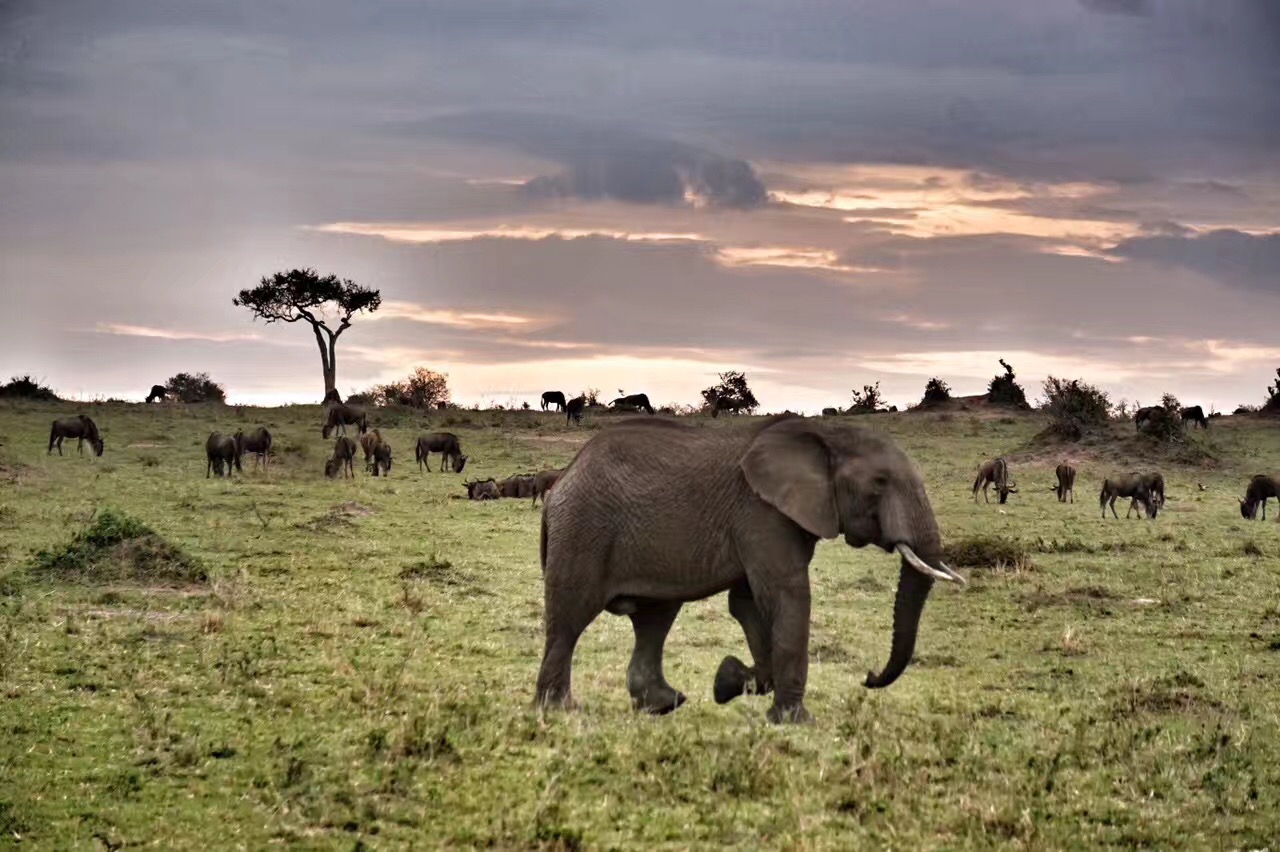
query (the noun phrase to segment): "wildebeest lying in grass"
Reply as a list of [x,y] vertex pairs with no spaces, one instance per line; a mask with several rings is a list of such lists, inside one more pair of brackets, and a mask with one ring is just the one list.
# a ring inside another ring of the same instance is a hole
[[233,466],[237,471],[242,471],[238,446],[234,438],[215,431],[208,436],[206,443],[207,469],[206,478],[215,472],[220,476],[230,476]]
[[505,498],[516,498],[525,499],[533,497],[535,492],[536,475],[514,475],[497,483],[500,495]]
[[62,443],[65,438],[76,438],[78,454],[83,455],[83,445],[86,440],[91,444],[96,456],[100,456],[104,453],[105,443],[94,421],[86,415],[78,415],[73,417],[58,419],[52,422],[48,451],[50,455],[56,446],[61,457],[62,453]]
[[1245,498],[1239,501],[1242,517],[1251,520],[1257,519],[1259,506],[1261,506],[1261,519],[1265,521],[1267,500],[1273,498],[1280,498],[1280,475],[1259,474],[1252,477],[1247,486]]
[[367,432],[367,414],[362,408],[341,403],[333,403],[326,408],[326,420],[322,430],[322,436],[327,439],[335,429],[345,436],[345,425],[358,425],[360,435]]
[[1057,498],[1060,503],[1067,502],[1067,496],[1070,495],[1070,502],[1074,504],[1074,483],[1077,471],[1073,466],[1067,463],[1062,463],[1057,466],[1056,470],[1057,484],[1056,488]]
[[[1153,494],[1147,477],[1137,474],[1127,474],[1105,478],[1100,494],[1100,507],[1104,519],[1108,505],[1114,517],[1118,519],[1118,515],[1115,510],[1115,503],[1118,498],[1131,498],[1131,504],[1126,513],[1127,519],[1138,504],[1142,505],[1149,519],[1155,518],[1163,501],[1162,496]],[[1163,478],[1160,482],[1162,492],[1163,486]]]
[[247,452],[254,454],[254,466],[268,467],[272,440],[270,432],[264,426],[259,426],[247,434],[238,430],[234,437],[237,447],[238,454],[242,455]]
[[329,478],[336,478],[340,471],[345,479],[348,474],[354,479],[354,472],[353,461],[357,451],[357,445],[355,441],[345,436],[338,436],[335,441],[333,455],[325,462],[325,475]]
[[1003,457],[986,461],[982,464],[973,485],[973,499],[976,504],[978,491],[981,488],[985,502],[989,503],[988,487],[993,484],[997,488],[999,504],[1005,504],[1009,494],[1017,492],[1016,484],[1009,479],[1008,466],[1006,461]]
[[415,450],[415,458],[421,471],[425,467],[429,469],[429,456],[433,451],[442,455],[440,471],[444,471],[446,463],[450,463],[454,473],[461,473],[465,466],[468,457],[461,453],[460,444],[457,434],[442,432],[428,434],[421,436],[417,439]]
[[532,505],[536,506],[540,496],[544,499],[554,486],[563,472],[563,469],[551,469],[539,472],[534,477],[534,484]]
[[496,481],[492,478],[480,481],[463,482],[467,492],[467,499],[472,500],[495,500],[501,498]]

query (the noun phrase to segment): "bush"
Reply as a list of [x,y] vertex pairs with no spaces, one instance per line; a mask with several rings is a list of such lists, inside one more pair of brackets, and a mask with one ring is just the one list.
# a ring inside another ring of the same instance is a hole
[[848,410],[849,414],[868,414],[881,410],[883,402],[878,381],[873,385],[865,385],[861,391],[855,390],[851,392],[852,398],[852,404]]
[[1262,414],[1271,415],[1280,414],[1280,368],[1276,370],[1277,378],[1272,385],[1267,388],[1267,398],[1260,410]]
[[1012,366],[1000,358],[999,362],[1005,370],[1005,374],[993,377],[988,387],[988,402],[994,405],[1023,409],[1030,409],[1029,405],[1022,387],[1015,382],[1015,374]]
[[719,402],[722,409],[752,413],[758,408],[759,404],[748,384],[744,373],[731,371],[719,374],[719,383],[700,391],[706,406],[714,410]]
[[212,381],[207,373],[200,373],[194,374],[180,373],[167,380],[165,387],[167,392],[175,398],[184,403],[225,402],[225,391],[222,386]]
[[1030,567],[1031,559],[1029,551],[1020,541],[997,535],[967,537],[946,545],[943,549],[943,559],[954,568],[987,569],[1000,571],[1015,570],[1022,570]]
[[58,397],[52,389],[42,384],[28,375],[15,376],[7,383],[0,386],[0,398],[25,399],[48,401],[57,401]]
[[579,395],[584,398],[587,406],[596,406],[600,404],[599,402],[600,390],[597,388],[585,388]]
[[1145,420],[1135,421],[1139,432],[1161,442],[1170,443],[1181,442],[1184,438],[1181,416],[1181,402],[1171,394],[1164,394],[1161,405],[1143,409]]
[[419,366],[405,380],[375,386],[363,394],[356,395],[369,399],[374,406],[402,405],[418,409],[435,408],[439,402],[449,403],[450,398],[447,382],[447,375],[435,372]]
[[1066,440],[1078,440],[1088,431],[1105,428],[1108,424],[1112,406],[1106,393],[1078,379],[1064,380],[1051,376],[1044,381],[1044,409],[1049,417],[1049,430]]
[[128,581],[152,583],[202,583],[207,581],[207,575],[194,559],[162,538],[144,524],[124,514],[106,508],[97,514],[90,525],[74,535],[71,541],[61,547],[39,551],[32,559],[32,574],[48,579],[95,584]]
[[928,408],[937,406],[947,403],[952,399],[950,386],[942,379],[935,377],[928,380],[919,408]]

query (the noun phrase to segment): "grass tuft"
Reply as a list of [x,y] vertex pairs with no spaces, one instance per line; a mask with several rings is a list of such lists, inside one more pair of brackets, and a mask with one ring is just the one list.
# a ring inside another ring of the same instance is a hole
[[39,579],[88,584],[131,582],[153,585],[180,585],[208,582],[207,573],[192,557],[160,536],[140,521],[110,508],[97,513],[89,524],[64,545],[35,553],[30,566],[32,576]]
[[960,539],[945,545],[943,549],[943,559],[955,567],[1002,572],[1018,573],[1031,568],[1031,553],[1020,541],[999,535],[978,535]]

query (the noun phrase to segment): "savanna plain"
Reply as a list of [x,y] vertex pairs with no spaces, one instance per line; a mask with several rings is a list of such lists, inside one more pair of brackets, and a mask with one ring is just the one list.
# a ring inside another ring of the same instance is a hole
[[[1280,832],[1280,525],[1241,519],[1237,501],[1250,474],[1280,469],[1280,427],[1255,418],[1223,417],[1172,453],[1141,454],[1130,423],[1113,424],[1113,440],[1048,448],[1033,440],[1044,424],[1036,415],[888,413],[844,420],[891,434],[916,461],[966,587],[938,584],[925,610],[914,663],[890,689],[869,692],[860,681],[888,657],[897,557],[825,541],[812,564],[813,606],[808,704],[815,724],[779,727],[764,722],[769,698],[749,696],[720,707],[711,698],[712,675],[725,654],[747,655],[724,595],[684,607],[667,644],[667,677],[690,701],[665,718],[634,714],[624,682],[632,640],[629,620],[602,614],[582,638],[573,670],[578,711],[538,713],[531,706],[542,643],[537,511],[526,501],[465,502],[462,480],[562,466],[609,417],[568,428],[561,417],[533,412],[376,412],[372,419],[395,450],[390,478],[324,479],[320,408],[0,403],[0,843],[45,848],[425,847],[702,848],[731,844],[768,848],[1275,848]],[[1105,474],[1160,468],[1168,481],[1168,503],[1155,521],[1100,518],[1097,493]],[[276,436],[272,467],[205,479],[205,436],[263,424]],[[45,455],[50,421],[84,411],[104,430],[105,455]],[[411,455],[417,434],[443,428],[456,432],[470,460],[463,475],[418,470]],[[980,461],[1003,453],[1019,488],[1006,505],[974,503],[969,490]],[[1067,458],[1079,468],[1075,504],[1059,504],[1051,490],[1054,465]],[[700,428],[742,428],[745,418],[697,418]]]

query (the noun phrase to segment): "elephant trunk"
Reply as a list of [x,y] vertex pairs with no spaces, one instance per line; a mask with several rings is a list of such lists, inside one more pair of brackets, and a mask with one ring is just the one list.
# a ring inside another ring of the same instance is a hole
[[901,563],[899,582],[895,601],[892,645],[889,660],[880,674],[869,672],[864,684],[867,688],[884,688],[894,683],[907,667],[913,654],[921,614],[934,581],[913,567],[903,558]]

